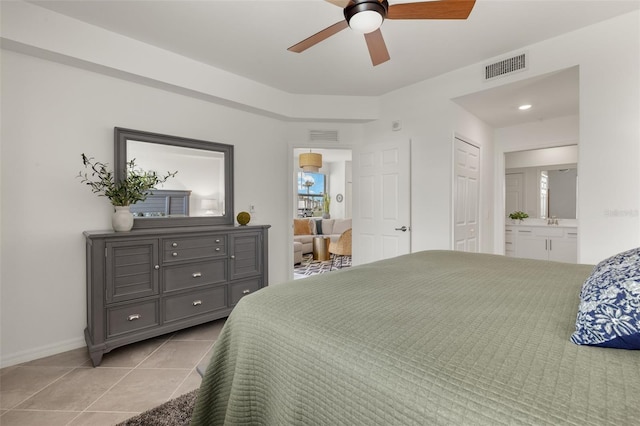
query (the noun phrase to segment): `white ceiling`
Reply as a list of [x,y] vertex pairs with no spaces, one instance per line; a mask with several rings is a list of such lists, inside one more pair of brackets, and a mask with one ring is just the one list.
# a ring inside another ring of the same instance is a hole
[[[579,111],[579,70],[577,66],[565,70],[504,85],[495,88],[453,99],[457,103],[493,127],[498,128],[511,126],[523,123],[571,115],[577,115]],[[519,110],[518,106],[526,104],[532,105],[529,110]]]
[[[640,0],[478,0],[468,20],[453,21],[433,20],[388,20],[383,23],[382,31],[392,59],[376,67],[372,67],[363,36],[347,29],[300,54],[287,51],[288,47],[343,19],[342,9],[323,0],[231,0],[174,0],[168,1],[146,0],[75,0],[69,1],[48,0],[30,2],[51,10],[191,58],[287,92],[304,94],[377,96],[464,66],[475,64],[537,42],[635,10],[640,9]],[[488,101],[470,98],[458,100],[478,116],[489,111]],[[554,89],[545,93],[552,98],[558,92]],[[548,116],[539,106],[536,113]],[[388,0],[392,4],[409,2]],[[503,103],[508,93],[501,93]],[[481,103],[480,112],[474,110]]]

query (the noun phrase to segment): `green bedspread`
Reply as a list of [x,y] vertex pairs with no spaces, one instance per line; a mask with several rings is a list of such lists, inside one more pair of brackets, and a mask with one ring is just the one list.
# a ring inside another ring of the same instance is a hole
[[193,418],[192,425],[478,425],[521,424],[623,425],[640,424],[640,352],[575,345],[568,340],[574,329],[581,285],[593,267],[459,252],[427,251],[268,287],[241,300],[225,324],[202,384]]

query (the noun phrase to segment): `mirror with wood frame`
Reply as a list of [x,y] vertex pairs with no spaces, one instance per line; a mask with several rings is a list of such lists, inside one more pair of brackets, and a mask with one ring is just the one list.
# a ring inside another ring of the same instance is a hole
[[128,162],[135,160],[136,168],[155,171],[160,174],[177,171],[176,175],[150,193],[145,201],[132,205],[131,210],[134,215],[134,228],[147,228],[204,225],[229,225],[234,223],[233,196],[233,145],[115,127],[114,131],[115,147],[115,167],[116,179],[122,179],[126,172]]

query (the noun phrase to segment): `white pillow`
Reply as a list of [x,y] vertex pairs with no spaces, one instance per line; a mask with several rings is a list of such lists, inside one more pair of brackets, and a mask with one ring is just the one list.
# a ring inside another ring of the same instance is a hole
[[336,219],[333,228],[332,234],[341,234],[347,230],[352,228],[352,219],[350,218],[348,219]]
[[329,235],[333,234],[333,229],[335,220],[333,219],[322,219],[322,234],[325,235]]

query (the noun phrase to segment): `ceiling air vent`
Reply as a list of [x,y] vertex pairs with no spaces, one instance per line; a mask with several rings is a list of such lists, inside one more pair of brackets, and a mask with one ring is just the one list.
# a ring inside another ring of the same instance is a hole
[[338,135],[338,130],[309,130],[309,142],[316,142],[320,141],[327,142],[339,142]]
[[525,52],[516,56],[491,64],[485,66],[484,77],[486,81],[518,71],[526,70],[528,66],[528,58]]

